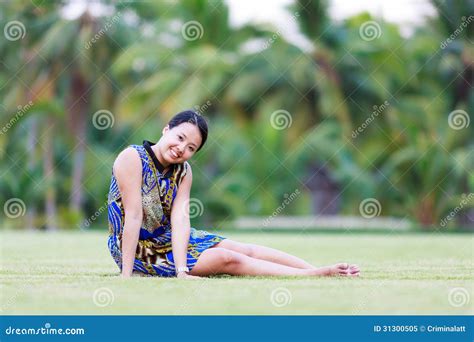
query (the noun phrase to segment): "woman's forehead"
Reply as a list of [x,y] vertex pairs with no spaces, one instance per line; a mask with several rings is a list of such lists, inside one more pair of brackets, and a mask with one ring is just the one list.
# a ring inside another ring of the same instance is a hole
[[173,129],[185,134],[187,139],[193,142],[198,146],[201,142],[202,138],[198,127],[195,125],[191,123],[185,122],[173,128]]

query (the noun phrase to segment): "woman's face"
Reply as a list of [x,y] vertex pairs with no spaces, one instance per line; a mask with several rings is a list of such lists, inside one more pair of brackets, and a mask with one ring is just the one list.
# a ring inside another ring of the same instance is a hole
[[168,125],[163,129],[163,135],[158,144],[160,154],[163,160],[160,160],[165,167],[171,164],[176,164],[183,163],[191,158],[199,147],[202,141],[202,138],[199,130],[197,126],[190,123],[186,122],[178,125],[170,129]]

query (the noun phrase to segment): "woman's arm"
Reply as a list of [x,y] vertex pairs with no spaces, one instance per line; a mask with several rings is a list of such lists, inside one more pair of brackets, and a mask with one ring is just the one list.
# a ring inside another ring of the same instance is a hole
[[[172,240],[172,246],[173,256],[176,268],[187,267],[187,254],[190,232],[189,204],[190,196],[190,192],[192,184],[192,171],[190,166],[188,163],[188,169],[178,189],[178,191],[173,203],[171,214]],[[182,276],[180,272],[177,276]]]
[[128,278],[132,274],[139,234],[142,223],[143,214],[141,193],[142,173],[141,161],[137,151],[132,148],[128,148],[119,154],[114,164],[114,174],[117,180],[123,203],[125,214],[121,248],[122,250],[122,277]]

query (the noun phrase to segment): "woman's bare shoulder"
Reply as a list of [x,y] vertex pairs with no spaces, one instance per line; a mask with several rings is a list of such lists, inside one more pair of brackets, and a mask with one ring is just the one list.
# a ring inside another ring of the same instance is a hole
[[113,167],[114,173],[117,175],[133,176],[139,170],[141,175],[141,164],[140,157],[137,150],[132,147],[128,147],[120,152],[115,161]]

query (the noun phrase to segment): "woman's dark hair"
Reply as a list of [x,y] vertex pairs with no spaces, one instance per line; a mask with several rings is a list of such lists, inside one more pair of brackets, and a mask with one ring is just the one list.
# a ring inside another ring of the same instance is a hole
[[168,123],[169,128],[171,129],[183,123],[187,122],[193,124],[197,126],[200,132],[202,139],[201,145],[199,147],[196,152],[200,150],[206,142],[208,134],[208,126],[206,121],[204,117],[192,110],[186,110],[175,115]]

